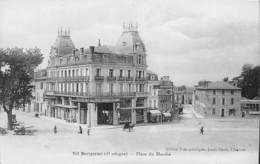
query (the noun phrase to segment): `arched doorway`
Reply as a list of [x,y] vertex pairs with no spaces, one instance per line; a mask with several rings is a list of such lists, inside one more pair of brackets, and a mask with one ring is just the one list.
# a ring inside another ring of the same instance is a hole
[[223,108],[221,111],[221,117],[224,117],[225,113],[224,115],[225,110]]

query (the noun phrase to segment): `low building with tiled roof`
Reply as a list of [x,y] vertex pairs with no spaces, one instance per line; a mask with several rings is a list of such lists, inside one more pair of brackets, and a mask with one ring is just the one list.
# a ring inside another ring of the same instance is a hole
[[199,85],[195,87],[194,102],[194,106],[195,110],[202,114],[206,116],[221,117],[241,116],[240,102],[241,98],[241,89],[226,82],[220,81],[216,81],[218,82],[209,82],[199,83]]

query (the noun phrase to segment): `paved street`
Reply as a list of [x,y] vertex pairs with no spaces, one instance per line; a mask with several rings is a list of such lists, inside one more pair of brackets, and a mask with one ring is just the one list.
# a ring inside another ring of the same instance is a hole
[[[103,162],[119,163],[127,159],[133,162],[138,161],[142,163],[146,163],[148,158],[142,158],[142,156],[137,156],[135,152],[170,152],[173,156],[151,157],[152,161],[158,164],[158,160],[163,163],[170,163],[174,162],[183,163],[190,163],[190,160],[201,163],[210,163],[214,164],[219,163],[236,163],[240,162],[247,163],[256,163],[258,147],[258,121],[255,119],[207,119],[197,118],[193,112],[191,106],[184,107],[184,113],[181,119],[170,123],[141,126],[136,127],[133,132],[122,131],[121,126],[100,126],[92,129],[89,137],[86,133],[86,127],[83,126],[83,135],[77,134],[78,128],[78,124],[69,124],[62,121],[44,117],[36,118],[30,113],[17,112],[17,119],[24,122],[26,126],[31,126],[38,131],[32,136],[17,136],[10,134],[4,136],[0,136],[0,161],[5,164],[21,163],[21,161],[25,163],[79,163],[89,161],[93,163],[100,163],[101,158]],[[122,153],[127,152],[129,156],[125,157],[120,156],[108,157],[104,156],[100,157],[78,156],[73,154],[73,152],[107,152],[105,151]],[[2,111],[0,114],[0,126],[5,128],[6,115]],[[205,135],[199,135],[199,127],[203,124],[205,127]],[[53,134],[53,128],[55,124],[58,129],[58,134]],[[32,155],[37,156],[37,158],[30,159]],[[211,149],[215,151],[204,151]],[[207,153],[208,158],[204,158]],[[185,158],[188,154],[189,158]]]

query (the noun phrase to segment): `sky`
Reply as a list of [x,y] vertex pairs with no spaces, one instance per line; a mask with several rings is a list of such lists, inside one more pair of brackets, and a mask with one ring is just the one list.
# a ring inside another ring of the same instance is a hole
[[32,48],[36,47],[40,48],[43,53],[45,58],[39,68],[46,68],[51,45],[54,43],[57,36],[58,27],[70,28],[71,36],[74,43],[77,48],[98,44],[98,39],[101,39],[101,44],[108,45],[115,45],[121,34],[123,29],[123,23],[130,23],[138,24],[138,30],[141,37],[146,46],[148,69],[156,73],[160,76],[168,75],[175,85],[184,85],[193,86],[200,80],[207,80],[214,81],[221,80],[225,77],[231,78],[239,75],[241,71],[241,67],[245,64],[259,65],[260,61],[259,50],[259,5],[257,0],[142,0],[29,0],[0,0],[0,48],[15,47]]

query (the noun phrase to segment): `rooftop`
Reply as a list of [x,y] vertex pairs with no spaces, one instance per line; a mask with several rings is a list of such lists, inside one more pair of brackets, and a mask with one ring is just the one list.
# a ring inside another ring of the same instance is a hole
[[202,89],[200,90],[207,89],[217,89],[215,90],[222,89],[236,90],[240,90],[241,89],[237,87],[230,84],[226,82],[220,81],[216,81],[218,82],[210,82],[206,84],[208,85],[200,86],[196,87],[196,89]]

